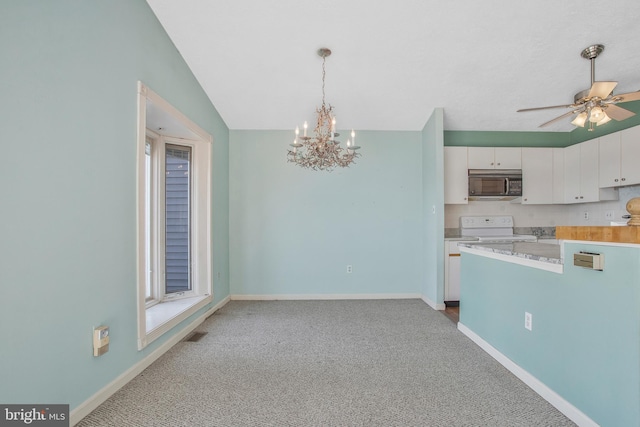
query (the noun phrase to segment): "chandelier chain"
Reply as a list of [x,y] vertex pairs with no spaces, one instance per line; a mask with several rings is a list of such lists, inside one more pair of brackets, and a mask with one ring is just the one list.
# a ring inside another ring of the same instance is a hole
[[326,57],[323,57],[322,70],[322,104],[324,107],[325,103],[325,78],[326,72],[325,67]]

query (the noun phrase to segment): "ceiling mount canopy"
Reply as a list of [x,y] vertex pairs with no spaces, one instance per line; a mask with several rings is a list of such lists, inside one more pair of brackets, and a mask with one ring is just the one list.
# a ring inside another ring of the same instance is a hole
[[583,127],[588,124],[588,130],[593,131],[593,125],[601,126],[613,119],[619,121],[632,117],[635,113],[614,104],[640,100],[640,91],[617,95],[613,95],[613,89],[619,84],[614,81],[595,81],[595,60],[604,50],[604,44],[594,44],[582,50],[581,56],[591,61],[591,87],[575,94],[573,104],[521,109],[516,111],[521,112],[559,108],[571,108],[572,110],[539,126],[543,127],[562,119],[575,115],[571,123],[576,126]]
[[288,151],[287,158],[288,162],[292,162],[304,168],[315,170],[325,170],[330,171],[337,167],[348,167],[360,155],[355,151],[361,148],[355,145],[355,131],[351,131],[351,139],[347,139],[346,150],[339,146],[340,142],[334,138],[340,135],[335,131],[336,121],[332,106],[325,103],[325,66],[326,58],[332,54],[330,49],[324,47],[317,50],[317,54],[323,58],[322,67],[322,103],[320,108],[316,109],[317,117],[317,122],[314,132],[314,137],[307,136],[308,125],[306,120],[303,125],[303,136],[299,135],[299,126],[295,130],[295,139],[290,146],[294,148]]
[[332,53],[330,49],[326,48],[323,47],[323,48],[318,49],[317,54],[323,58],[325,58],[331,55],[331,53]]

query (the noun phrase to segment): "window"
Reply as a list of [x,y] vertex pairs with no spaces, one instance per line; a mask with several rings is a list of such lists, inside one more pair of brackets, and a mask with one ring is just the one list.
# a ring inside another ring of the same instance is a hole
[[140,83],[139,89],[138,187],[138,310],[139,350],[149,343],[212,301],[211,262],[211,137],[157,95]]

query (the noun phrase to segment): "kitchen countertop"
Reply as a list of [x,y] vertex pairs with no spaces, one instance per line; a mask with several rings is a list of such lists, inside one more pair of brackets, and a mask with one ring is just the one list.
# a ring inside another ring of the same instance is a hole
[[[514,227],[514,234],[525,235],[531,235],[535,236],[539,239],[555,239],[556,227]],[[460,228],[445,228],[444,232],[444,236],[446,240],[474,240],[474,237],[468,237],[461,236],[461,232]]]
[[476,237],[464,236],[445,236],[445,241],[463,241],[474,242],[479,240],[480,239]]
[[459,228],[445,228],[444,233],[445,240],[458,240],[466,238],[468,240],[474,240],[474,238],[469,238],[462,236],[461,237],[461,232]]
[[627,243],[640,244],[640,226],[556,226],[556,238],[568,240],[576,240],[600,242]]
[[554,264],[563,265],[561,246],[557,244],[530,242],[496,243],[480,243],[468,242],[470,243],[461,242],[459,246],[505,255]]

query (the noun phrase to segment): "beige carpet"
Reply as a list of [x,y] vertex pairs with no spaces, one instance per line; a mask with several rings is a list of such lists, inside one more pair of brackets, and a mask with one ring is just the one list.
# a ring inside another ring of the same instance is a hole
[[307,301],[231,302],[206,321],[198,330],[208,333],[199,342],[181,342],[77,425],[83,426],[443,426],[573,426],[571,422],[457,330],[454,323],[419,300]]

